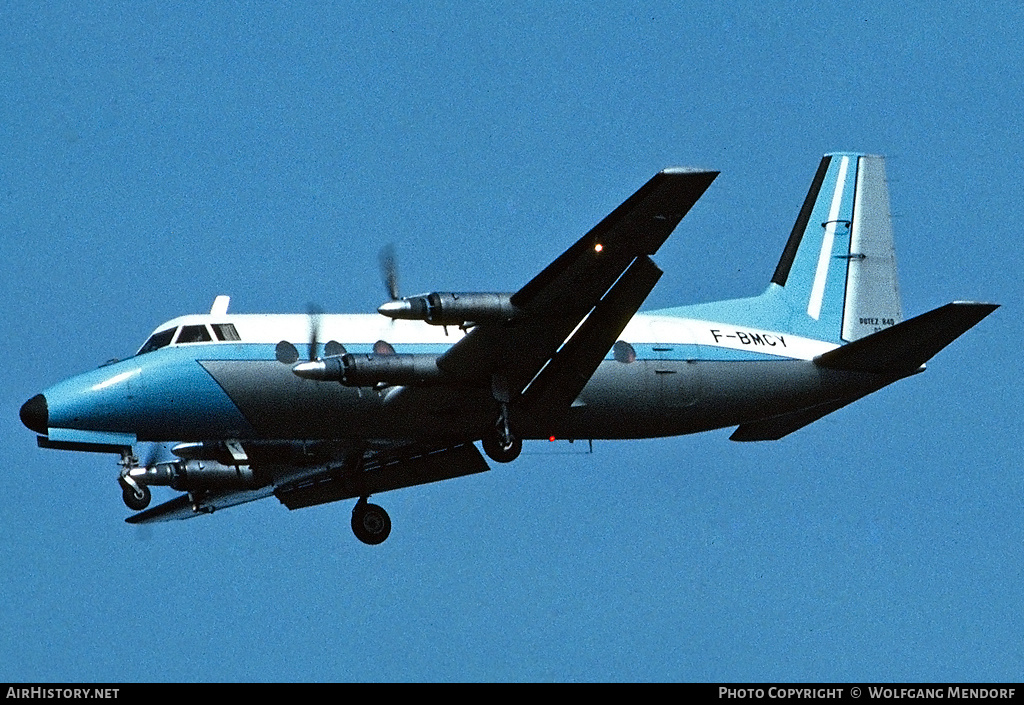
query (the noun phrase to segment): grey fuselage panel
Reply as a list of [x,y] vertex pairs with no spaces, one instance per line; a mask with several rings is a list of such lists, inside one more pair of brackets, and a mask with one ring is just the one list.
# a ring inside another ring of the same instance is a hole
[[[602,362],[573,405],[563,414],[534,419],[524,414],[513,416],[513,422],[522,438],[617,439],[658,437],[694,433],[769,418],[825,402],[864,394],[894,381],[888,376],[827,370],[805,360],[732,361],[670,360],[638,360],[628,364],[607,360]],[[295,439],[316,438],[356,438],[411,442],[429,439],[471,439],[481,436],[495,418],[496,404],[488,389],[476,387],[347,387],[337,383],[302,380],[291,373],[289,368],[274,361],[202,361],[201,364],[225,391],[261,438]]]

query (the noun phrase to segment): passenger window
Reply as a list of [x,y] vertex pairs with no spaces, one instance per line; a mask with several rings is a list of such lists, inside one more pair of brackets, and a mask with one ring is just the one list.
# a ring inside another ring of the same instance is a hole
[[169,345],[177,328],[172,328],[158,332],[151,336],[136,355],[141,355]]
[[613,358],[619,362],[628,364],[633,362],[638,358],[634,349],[628,342],[620,340],[613,345]]
[[239,341],[240,337],[237,332],[233,324],[227,323],[229,324],[211,324],[218,341]]
[[177,344],[189,343],[206,342],[211,340],[210,334],[204,325],[193,325],[191,326],[183,326],[176,340]]

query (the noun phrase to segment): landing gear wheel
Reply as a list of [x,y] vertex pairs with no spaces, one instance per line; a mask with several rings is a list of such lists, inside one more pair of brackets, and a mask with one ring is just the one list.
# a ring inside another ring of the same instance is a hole
[[353,532],[360,541],[369,545],[378,545],[387,539],[391,530],[391,519],[385,510],[377,505],[360,500],[353,509],[351,524]]
[[137,490],[126,483],[122,484],[123,492],[123,501],[128,508],[134,511],[140,511],[146,508],[151,502],[151,493],[148,486],[139,484]]
[[485,436],[481,441],[484,451],[489,458],[496,462],[503,463],[507,463],[516,459],[520,454],[522,450],[522,440],[513,436],[505,443],[499,438],[498,433],[490,436]]

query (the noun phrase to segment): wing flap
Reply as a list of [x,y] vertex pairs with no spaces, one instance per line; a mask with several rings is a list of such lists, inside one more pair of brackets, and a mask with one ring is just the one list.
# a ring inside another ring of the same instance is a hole
[[363,497],[388,491],[488,471],[489,467],[477,448],[471,443],[444,448],[433,449],[414,455],[404,454],[400,457],[379,455],[361,467],[339,473],[321,476],[305,482],[280,488],[275,494],[284,505],[292,510],[352,498]]
[[625,327],[659,280],[662,272],[649,257],[643,256],[636,259],[626,272],[599,303],[579,328],[531,383],[523,394],[523,406],[530,413],[538,413],[544,410],[563,410],[569,407],[580,393]]

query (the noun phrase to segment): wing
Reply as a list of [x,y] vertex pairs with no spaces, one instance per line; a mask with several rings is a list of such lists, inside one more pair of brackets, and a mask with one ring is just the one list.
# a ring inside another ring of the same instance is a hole
[[311,467],[275,468],[285,479],[253,490],[219,490],[181,495],[169,501],[126,518],[126,523],[139,524],[187,519],[275,495],[289,510],[380,493],[401,488],[444,480],[485,471],[490,469],[473,443],[458,443],[448,445],[430,445],[397,447],[385,450],[369,450],[352,456],[351,461],[341,465],[334,464]]
[[181,495],[169,501],[129,516],[124,520],[131,524],[142,524],[181,520],[211,513],[217,510],[246,503],[271,496],[274,492],[273,486],[270,486],[256,490],[226,490],[211,492],[202,497],[198,504],[194,504],[189,494]]
[[[508,322],[478,325],[436,361],[439,368],[457,380],[490,384],[496,399],[514,402],[531,412],[568,408],[662,274],[650,259],[717,176],[717,172],[670,168],[659,173],[514,295],[510,301],[521,313]],[[127,523],[148,523],[187,518],[274,495],[291,510],[481,472],[490,469],[469,437],[449,442],[355,453],[351,462],[281,469],[285,479],[255,490],[224,490],[177,498],[129,517]],[[415,397],[416,387],[404,390]]]
[[568,408],[662,273],[648,257],[654,254],[719,173],[688,169],[669,169],[659,173],[510,298],[512,303],[522,314],[507,322],[479,325],[438,359],[437,366],[452,377],[489,383],[499,401],[517,401],[534,410],[544,405]]

